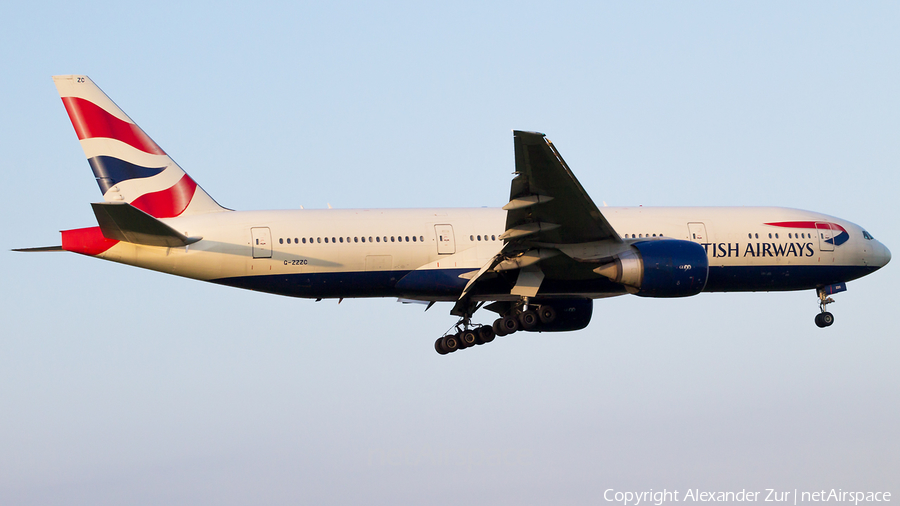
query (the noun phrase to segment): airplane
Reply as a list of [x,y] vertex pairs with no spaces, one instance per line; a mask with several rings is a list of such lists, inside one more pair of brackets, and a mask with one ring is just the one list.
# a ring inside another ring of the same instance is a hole
[[[814,321],[820,329],[832,325],[835,317],[825,309],[834,294],[845,291],[847,282],[872,273],[890,262],[890,250],[858,225],[820,213],[780,207],[608,207],[598,208],[553,145],[543,133],[514,131],[515,170],[508,203],[501,208],[351,209],[236,211],[220,206],[86,75],[65,75],[52,77],[104,198],[92,206],[98,226],[61,231],[61,246],[18,249],[14,251],[66,251],[232,287],[308,299],[386,297],[433,306],[437,302],[453,302],[450,312],[459,321],[433,345],[441,356],[521,331],[571,331],[585,328],[591,320],[594,299],[630,294],[645,297],[685,297],[707,292],[817,290],[819,309]],[[471,320],[481,308],[498,314],[492,324],[476,325]]]

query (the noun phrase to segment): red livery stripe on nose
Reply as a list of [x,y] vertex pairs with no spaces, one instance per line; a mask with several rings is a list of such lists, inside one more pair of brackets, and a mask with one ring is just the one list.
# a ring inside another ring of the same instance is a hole
[[147,153],[161,155],[165,155],[164,151],[136,125],[122,120],[112,115],[92,102],[76,97],[63,97],[62,100],[75,130],[79,140],[94,138],[109,138],[118,140]]

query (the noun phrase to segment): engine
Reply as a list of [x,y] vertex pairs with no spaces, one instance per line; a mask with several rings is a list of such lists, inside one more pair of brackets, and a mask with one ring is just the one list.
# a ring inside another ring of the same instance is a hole
[[689,241],[666,239],[665,240],[647,241],[634,243],[631,249],[616,256],[614,261],[593,270],[596,272],[626,286],[630,292],[640,296],[651,297],[680,297],[696,295],[702,291],[706,284],[709,271],[707,253],[701,245]]

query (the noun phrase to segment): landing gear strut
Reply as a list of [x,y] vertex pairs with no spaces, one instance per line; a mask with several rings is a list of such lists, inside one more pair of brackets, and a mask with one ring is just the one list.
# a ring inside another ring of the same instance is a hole
[[816,315],[815,320],[816,325],[820,328],[831,326],[834,322],[834,317],[831,312],[826,311],[826,306],[831,303],[835,302],[832,298],[828,296],[824,290],[818,288],[817,293],[819,297],[819,303],[820,313]]

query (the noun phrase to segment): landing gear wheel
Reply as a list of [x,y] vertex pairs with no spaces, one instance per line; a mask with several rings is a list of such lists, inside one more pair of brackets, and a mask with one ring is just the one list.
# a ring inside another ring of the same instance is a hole
[[555,309],[551,306],[547,305],[542,305],[539,309],[538,313],[541,323],[545,324],[549,324],[555,321],[557,314]]
[[519,323],[518,319],[512,316],[505,316],[500,320],[504,335],[508,335],[513,333],[519,330]]
[[435,342],[435,350],[441,355],[445,355],[450,352],[444,348],[443,345],[443,338],[438,338]]
[[448,335],[441,338],[442,347],[450,353],[459,349],[459,341],[455,335]]
[[499,318],[495,320],[492,326],[492,330],[494,331],[495,336],[503,336],[507,335],[503,326],[503,318]]
[[822,317],[825,313],[820,313],[815,316],[815,323],[819,328],[823,328],[827,325],[822,321]]
[[834,323],[834,316],[829,312],[823,312],[816,315],[815,320],[816,325],[820,328],[824,328],[830,326]]
[[815,318],[815,322],[818,327],[822,328],[830,326],[834,323],[834,317],[831,312],[826,311],[826,306],[835,302],[832,298],[828,296],[830,294],[823,288],[817,288],[817,294],[819,298],[819,303],[820,313]]
[[528,331],[533,330],[537,327],[539,320],[538,316],[535,312],[531,310],[527,310],[519,314],[518,319],[522,329]]
[[495,332],[491,326],[483,326],[478,328],[478,333],[482,342],[484,343],[488,343],[492,342],[495,338]]
[[460,339],[463,346],[468,347],[476,345],[478,340],[477,336],[475,332],[471,330],[466,330],[459,334]]

